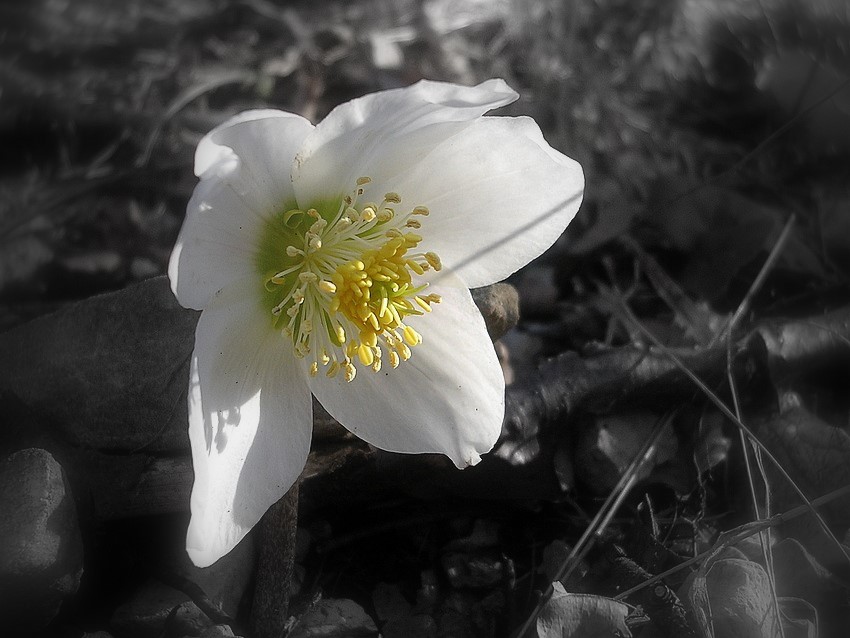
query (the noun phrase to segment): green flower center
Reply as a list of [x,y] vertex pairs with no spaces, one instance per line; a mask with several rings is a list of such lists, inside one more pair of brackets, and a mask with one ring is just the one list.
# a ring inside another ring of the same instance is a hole
[[257,256],[257,266],[262,275],[264,304],[268,308],[274,327],[291,339],[296,357],[312,359],[309,373],[315,377],[321,367],[329,378],[342,372],[346,381],[352,381],[356,373],[355,362],[378,372],[385,357],[393,369],[411,357],[411,348],[422,342],[422,336],[405,322],[408,317],[431,312],[431,304],[441,302],[437,294],[422,294],[428,283],[413,281],[430,269],[440,270],[441,264],[436,253],[415,251],[423,237],[415,232],[423,225],[416,217],[429,215],[426,207],[418,206],[402,215],[396,211],[402,200],[396,193],[387,193],[381,203],[357,204],[370,178],[360,178],[352,195],[318,202],[306,209],[290,208],[274,216],[266,225]]

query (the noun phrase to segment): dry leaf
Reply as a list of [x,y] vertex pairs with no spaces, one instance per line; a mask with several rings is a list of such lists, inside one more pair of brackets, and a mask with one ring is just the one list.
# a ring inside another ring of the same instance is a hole
[[574,594],[566,592],[560,582],[553,583],[554,594],[543,608],[537,622],[537,630],[539,638],[608,638],[617,637],[626,638],[632,635],[625,621],[630,611],[625,604],[606,597],[587,594]]
[[683,586],[683,593],[680,597],[689,608],[699,635],[705,638],[774,638],[779,635],[779,621],[773,604],[768,575],[760,565],[752,561],[735,558],[723,558],[712,561],[708,561],[688,578]]

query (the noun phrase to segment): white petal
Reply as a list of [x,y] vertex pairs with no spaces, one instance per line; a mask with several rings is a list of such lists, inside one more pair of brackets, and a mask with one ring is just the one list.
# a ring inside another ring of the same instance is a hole
[[442,302],[433,306],[433,312],[410,320],[409,324],[423,336],[423,342],[412,349],[412,357],[394,369],[390,368],[386,355],[382,369],[377,373],[359,366],[354,380],[348,384],[338,375],[331,380],[321,373],[308,381],[312,391],[332,416],[359,437],[380,448],[395,452],[418,453],[433,452],[447,454],[459,468],[474,464],[495,444],[500,433],[504,412],[504,379],[481,315],[472,301],[469,291],[458,278],[447,272],[427,290],[442,295]]
[[[483,113],[514,101],[518,95],[502,80],[489,80],[474,87],[465,87],[447,83],[423,81],[409,87],[370,94],[338,106],[325,118],[307,138],[293,166],[293,179],[299,204],[305,207],[318,198],[349,194],[353,189],[357,178],[367,176],[383,180],[392,178],[446,138],[463,129]],[[378,199],[385,193],[378,193],[374,196]]]
[[259,520],[265,511],[285,493],[302,471],[309,449],[312,425],[311,397],[302,372],[284,338],[271,328],[270,322],[255,305],[254,295],[237,285],[229,287],[217,295],[202,314],[197,328],[189,391],[189,429],[195,478],[191,499],[191,519],[187,536],[187,552],[197,566],[208,566],[232,549]]
[[263,222],[269,215],[294,199],[290,176],[292,161],[305,136],[314,128],[306,119],[279,111],[251,111],[240,115],[215,129],[202,140],[196,152],[196,172],[202,177],[187,207],[187,214],[169,263],[169,275],[174,293],[184,306],[197,309],[205,307],[212,295],[230,282],[253,273],[257,239]]
[[554,243],[578,211],[585,181],[579,163],[549,147],[537,126],[531,118],[483,117],[436,148],[414,167],[392,189],[401,195],[404,210],[420,205],[428,206],[431,215],[422,219],[422,250],[432,250],[471,287],[483,286],[503,279],[542,253]]

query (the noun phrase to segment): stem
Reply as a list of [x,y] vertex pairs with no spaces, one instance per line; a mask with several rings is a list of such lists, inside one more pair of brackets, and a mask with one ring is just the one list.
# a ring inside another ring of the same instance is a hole
[[253,602],[250,621],[256,638],[280,638],[285,634],[294,568],[300,478],[266,513],[261,520],[259,540],[260,548]]

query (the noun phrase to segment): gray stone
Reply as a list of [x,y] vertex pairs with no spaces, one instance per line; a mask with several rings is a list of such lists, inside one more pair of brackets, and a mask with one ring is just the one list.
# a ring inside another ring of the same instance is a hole
[[68,441],[82,447],[113,452],[144,451],[148,453],[188,451],[186,390],[188,386],[189,362],[194,343],[194,333],[199,313],[180,307],[170,290],[167,277],[157,277],[110,294],[98,296],[69,305],[48,316],[40,317],[0,335],[0,391],[8,389],[39,416],[53,422]]
[[64,598],[77,591],[82,573],[82,547],[76,509],[62,468],[49,452],[35,447],[16,452],[0,463],[0,586],[0,625],[7,631],[34,631],[45,627],[57,614]]
[[516,325],[519,319],[519,298],[517,290],[511,285],[506,283],[499,283],[488,286],[471,290],[472,296],[475,303],[483,315],[488,332],[492,340],[496,341]]
[[376,624],[370,616],[354,601],[345,599],[324,599],[319,602],[302,616],[290,634],[288,638],[345,638],[372,637],[378,635]]
[[207,628],[200,634],[199,638],[235,638],[235,635],[232,629],[227,625],[216,625]]
[[[116,609],[110,621],[110,628],[115,634],[124,638],[156,638],[161,635],[168,621],[170,635],[185,635],[197,636],[214,624],[194,603],[189,600],[186,594],[157,581],[150,580],[140,587],[131,599]],[[176,607],[176,613],[170,620],[169,617]]]

